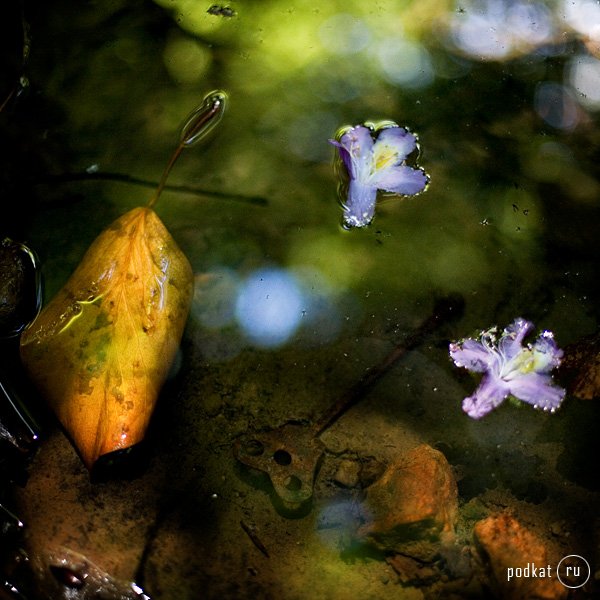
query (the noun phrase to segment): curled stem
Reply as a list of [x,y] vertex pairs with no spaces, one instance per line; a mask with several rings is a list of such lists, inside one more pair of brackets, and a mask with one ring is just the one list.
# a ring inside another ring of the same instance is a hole
[[153,208],[165,187],[168,177],[175,163],[185,148],[195,144],[204,137],[216,126],[223,116],[226,104],[227,96],[223,91],[216,90],[211,92],[204,97],[202,102],[187,118],[182,128],[179,143],[172,155],[164,170],[155,193],[147,205],[149,208]]

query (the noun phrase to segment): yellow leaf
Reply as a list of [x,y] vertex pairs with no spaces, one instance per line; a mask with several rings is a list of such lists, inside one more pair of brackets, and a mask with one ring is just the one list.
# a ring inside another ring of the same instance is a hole
[[66,284],[21,336],[21,354],[23,363],[73,441],[89,470],[102,454],[129,447],[142,440],[161,388],[165,381],[179,345],[191,303],[193,284],[193,274],[190,264],[154,211],[146,206],[132,210],[115,221],[95,240]]

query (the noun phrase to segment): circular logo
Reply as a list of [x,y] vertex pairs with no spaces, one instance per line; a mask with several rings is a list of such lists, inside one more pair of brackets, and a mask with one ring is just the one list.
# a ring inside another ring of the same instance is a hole
[[573,589],[579,588],[585,585],[589,579],[591,574],[591,569],[589,564],[586,559],[579,555],[567,555],[561,559],[556,568],[557,578],[563,586]]

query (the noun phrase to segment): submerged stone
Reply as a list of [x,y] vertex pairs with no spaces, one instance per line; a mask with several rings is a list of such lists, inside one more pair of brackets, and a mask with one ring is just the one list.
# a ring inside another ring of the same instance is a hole
[[359,484],[361,467],[360,462],[353,460],[346,459],[341,461],[334,476],[334,482],[342,487],[351,488],[355,487]]
[[412,558],[399,554],[392,557],[387,558],[387,561],[397,573],[400,583],[405,586],[412,586],[417,587],[431,584],[440,578],[440,572],[430,565],[421,562]]
[[367,489],[366,508],[372,519],[359,530],[358,535],[385,551],[392,551],[425,561],[432,560],[439,552],[440,545],[452,543],[458,508],[457,488],[451,467],[443,454],[429,445],[424,444],[415,448],[388,466],[382,477]]
[[559,373],[566,386],[569,393],[578,398],[585,400],[596,399],[600,397],[600,331],[574,343],[565,348],[565,355]]
[[10,337],[18,335],[30,321],[34,318],[40,307],[41,299],[41,283],[37,260],[33,252],[27,247],[8,238],[4,238],[0,243],[0,338]]
[[567,589],[557,580],[555,570],[556,562],[550,560],[545,544],[538,536],[509,514],[496,514],[479,521],[474,528],[474,539],[476,547],[487,571],[490,586],[497,597],[509,600],[529,600],[534,598],[540,600],[560,600],[567,597]]

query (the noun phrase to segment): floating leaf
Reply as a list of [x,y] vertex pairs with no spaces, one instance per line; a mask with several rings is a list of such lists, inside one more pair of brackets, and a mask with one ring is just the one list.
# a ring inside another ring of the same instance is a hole
[[87,467],[91,469],[100,456],[135,445],[143,439],[160,390],[166,379],[180,342],[191,304],[193,285],[193,272],[187,259],[153,210],[173,166],[184,149],[198,141],[223,117],[227,95],[216,89],[204,97],[202,103],[185,121],[178,144],[163,173],[157,189],[147,206],[134,209],[119,218],[100,234],[90,247],[70,279],[21,336],[21,358],[32,379],[37,385],[71,437]]
[[165,381],[179,345],[191,303],[193,284],[193,274],[190,264],[154,211],[146,206],[132,210],[115,221],[95,240],[66,284],[44,309],[21,337],[21,356],[29,374],[44,395],[78,449],[89,470],[101,455],[131,446],[142,440],[160,390]]

